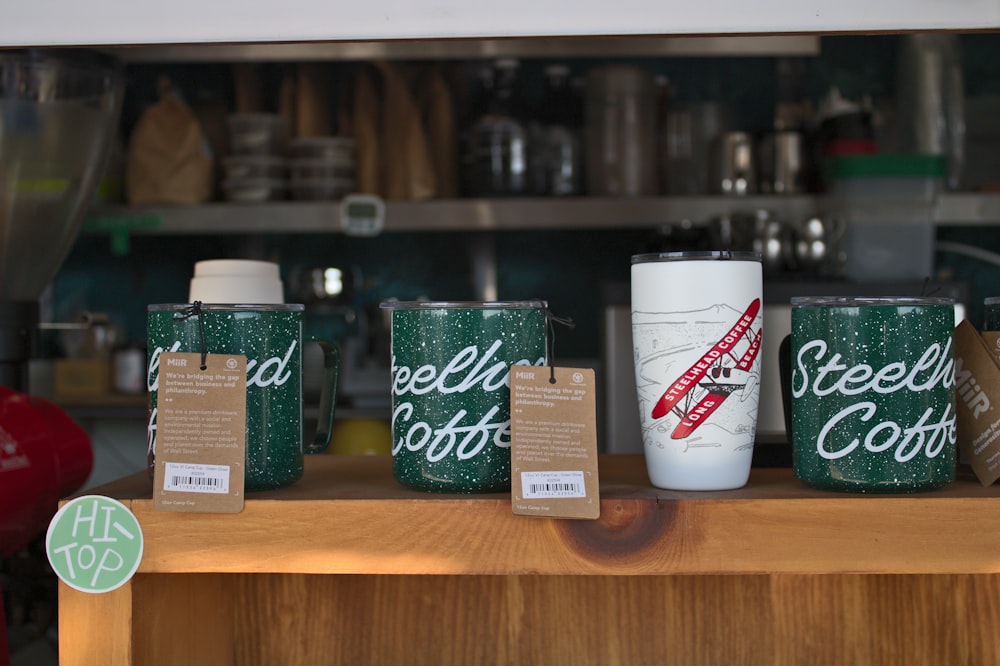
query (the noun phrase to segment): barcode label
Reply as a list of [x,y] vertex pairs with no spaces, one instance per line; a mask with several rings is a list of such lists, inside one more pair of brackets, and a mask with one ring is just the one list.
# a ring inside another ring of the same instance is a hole
[[178,463],[166,462],[164,472],[164,491],[173,491],[218,494],[229,494],[230,466]]
[[555,472],[521,472],[522,495],[524,499],[555,498],[582,498],[586,496],[584,476],[583,471],[559,471]]

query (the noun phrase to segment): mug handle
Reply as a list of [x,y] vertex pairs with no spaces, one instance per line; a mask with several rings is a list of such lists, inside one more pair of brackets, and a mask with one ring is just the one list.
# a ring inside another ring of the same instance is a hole
[[323,352],[324,364],[317,427],[317,431],[311,442],[306,444],[303,451],[307,454],[320,453],[325,452],[331,441],[337,398],[339,374],[341,363],[341,355],[337,346],[327,341],[310,337],[309,341],[319,344]]
[[783,411],[786,433],[789,442],[792,442],[792,402],[791,379],[792,374],[791,347],[792,343],[790,334],[785,336],[779,346],[778,359]]

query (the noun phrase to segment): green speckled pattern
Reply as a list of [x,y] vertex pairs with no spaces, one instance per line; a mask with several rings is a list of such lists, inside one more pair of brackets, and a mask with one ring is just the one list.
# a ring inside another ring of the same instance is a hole
[[498,492],[510,489],[510,455],[509,368],[511,364],[543,365],[546,357],[546,308],[542,302],[523,302],[487,307],[402,303],[391,306],[393,472],[397,481],[411,488],[440,492]]
[[[244,354],[247,359],[247,424],[245,486],[248,491],[283,487],[292,484],[303,475],[302,404],[302,305],[248,306],[226,306],[204,305],[201,311],[209,353]],[[201,335],[197,316],[177,320],[174,316],[188,306],[150,306],[147,315],[147,328],[149,359],[147,385],[150,390],[151,430],[150,445],[154,447],[157,374],[156,361],[161,351],[201,352]]]
[[911,299],[894,305],[886,299],[833,300],[820,304],[793,304],[792,316],[792,397],[794,474],[814,488],[873,493],[911,492],[942,487],[955,479],[955,454],[954,366],[951,336],[954,325],[954,308],[942,299]]

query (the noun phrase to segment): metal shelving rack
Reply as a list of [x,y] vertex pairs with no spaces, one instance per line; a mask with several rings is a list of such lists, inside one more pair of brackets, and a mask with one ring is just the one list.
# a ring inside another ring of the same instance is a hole
[[[737,211],[768,210],[780,218],[797,219],[827,211],[834,205],[831,199],[797,194],[793,196],[608,198],[600,197],[497,199],[457,199],[386,203],[385,232],[495,231],[545,229],[606,229],[653,228],[686,220],[697,223]],[[125,231],[131,234],[152,235],[214,235],[260,233],[338,233],[342,232],[340,203],[336,202],[270,202],[257,204],[212,203],[193,206],[131,208],[122,206],[96,207],[88,216],[85,229],[90,233]],[[954,193],[941,195],[930,204],[929,217],[936,225],[991,225],[1000,223],[1000,194]]]

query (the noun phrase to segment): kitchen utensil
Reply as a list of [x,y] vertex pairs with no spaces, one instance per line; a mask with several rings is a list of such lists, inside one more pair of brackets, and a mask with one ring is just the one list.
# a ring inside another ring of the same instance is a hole
[[569,68],[562,64],[552,64],[545,69],[545,88],[536,119],[529,123],[532,187],[535,194],[546,196],[579,196],[583,190],[583,154],[580,100],[572,86]]
[[[866,101],[860,103],[844,98],[837,87],[832,87],[822,100],[816,118],[817,129],[811,146],[811,164],[821,165],[830,158],[848,155],[866,155],[878,152],[879,147],[876,141],[873,115],[870,102]],[[817,190],[828,186],[826,175],[820,168],[813,168],[810,180]]]
[[805,165],[806,153],[803,134],[797,131],[781,131],[765,133],[757,143],[758,177],[757,181],[760,192],[766,194],[793,194],[805,191]]
[[899,151],[945,156],[948,166],[947,184],[950,189],[957,189],[961,178],[965,160],[965,96],[960,42],[958,34],[938,33],[909,33],[899,37],[896,109],[898,110]]
[[282,180],[288,177],[288,162],[285,158],[266,155],[230,155],[223,158],[222,163],[225,178],[236,183],[243,181],[266,179]]
[[794,240],[792,228],[784,221],[776,217],[767,211],[758,211],[754,218],[754,240],[752,245],[753,251],[761,255],[763,268],[766,273],[779,273],[789,269],[794,257]]
[[286,199],[289,187],[287,179],[281,178],[228,178],[221,183],[221,188],[227,201],[238,203],[254,203],[270,201],[278,201]]
[[146,350],[132,346],[123,346],[114,350],[112,354],[112,387],[116,393],[128,395],[140,395],[145,393],[146,389],[145,383],[146,369]]
[[592,195],[627,196],[653,195],[657,193],[656,88],[653,73],[639,66],[621,65],[610,65],[591,70],[586,77],[585,127],[585,166],[588,193]]
[[306,304],[321,304],[336,306],[347,306],[351,304],[354,293],[355,276],[353,271],[334,266],[300,269],[293,273],[294,287],[299,298]]
[[529,155],[529,136],[519,106],[521,94],[519,88],[519,63],[516,59],[504,58],[497,61],[488,80],[490,87],[481,113],[470,128],[463,161],[465,166],[468,193],[474,196],[514,196],[527,195],[530,190]]
[[756,172],[753,139],[749,133],[738,131],[723,132],[714,142],[712,169],[710,180],[711,191],[716,194],[744,196],[756,192]]
[[796,221],[793,226],[794,247],[792,264],[796,270],[808,273],[831,276],[839,276],[842,272],[843,259],[841,251],[843,224],[839,219],[823,216],[809,216]]
[[120,327],[112,324],[105,313],[84,312],[75,322],[47,322],[39,324],[39,328],[45,330],[54,330],[59,332],[58,339],[61,351],[67,358],[108,359],[113,348],[120,342],[122,334]]
[[237,155],[254,155],[283,157],[287,155],[291,130],[289,120],[281,115],[266,113],[240,113],[227,116],[226,121],[228,130],[230,154]]
[[346,178],[333,177],[329,178],[299,178],[292,181],[290,188],[292,200],[309,201],[339,201],[357,189],[356,182],[353,178]]
[[727,250],[746,252],[755,252],[761,256],[763,269],[768,273],[777,273],[790,269],[794,258],[794,232],[790,224],[765,209],[759,209],[754,211],[735,211],[712,219],[709,225],[716,245]]
[[718,102],[689,102],[669,105],[665,121],[663,157],[661,165],[661,178],[666,194],[703,195],[710,193],[709,181],[711,149],[717,137],[731,128],[731,110],[728,105]]
[[357,142],[354,138],[339,136],[315,136],[311,137],[298,137],[290,142],[291,158],[296,159],[334,159],[347,160],[354,162],[356,158]]
[[116,60],[93,53],[70,50],[0,52],[0,384],[26,389],[26,362],[30,355],[30,331],[38,322],[38,298],[56,274],[76,238],[86,206],[90,202],[114,142],[124,89],[122,66]]

